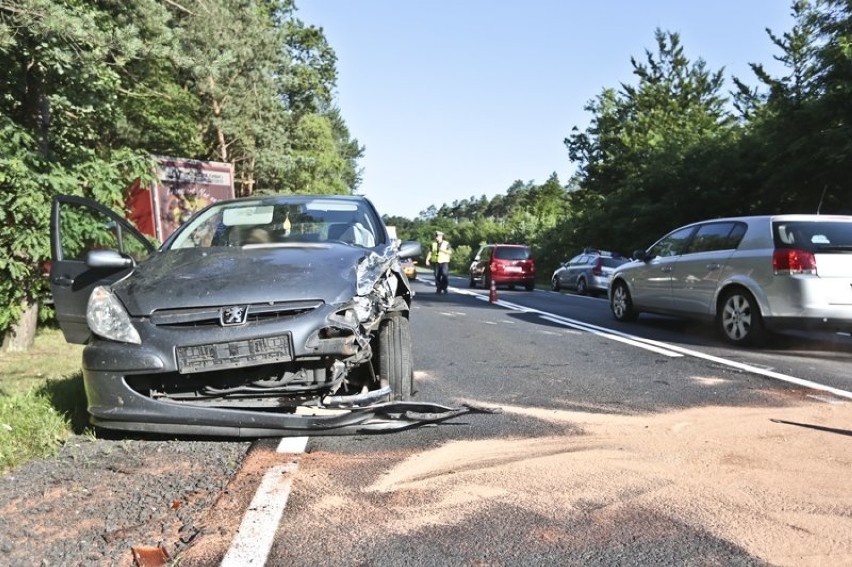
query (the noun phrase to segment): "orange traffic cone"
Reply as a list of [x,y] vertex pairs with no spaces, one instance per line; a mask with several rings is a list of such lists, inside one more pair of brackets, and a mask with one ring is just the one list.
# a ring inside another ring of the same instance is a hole
[[489,298],[489,302],[494,304],[497,300],[497,292],[495,282],[492,280],[490,284]]

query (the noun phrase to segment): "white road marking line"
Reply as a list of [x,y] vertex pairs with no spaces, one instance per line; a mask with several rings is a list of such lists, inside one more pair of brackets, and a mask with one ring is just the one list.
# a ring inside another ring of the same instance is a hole
[[265,565],[272,547],[279,523],[287,503],[292,485],[293,474],[298,468],[297,461],[273,466],[265,474],[245,514],[235,537],[219,567],[243,567],[247,565]]
[[664,348],[660,348],[649,345],[643,344],[639,341],[620,336],[618,334],[603,332],[590,327],[573,324],[560,318],[540,315],[541,318],[552,322],[585,331],[598,336],[648,350],[660,354],[671,357],[682,357],[683,355]]
[[288,500],[294,474],[298,468],[298,456],[304,453],[309,437],[282,437],[275,451],[279,454],[294,454],[293,461],[273,466],[266,472],[244,516],[236,535],[219,567],[241,567],[245,565],[264,565],[271,550],[276,532]]
[[301,437],[286,437],[282,438],[276,450],[277,453],[288,453],[301,454],[305,452],[306,446],[309,438],[306,436]]
[[[815,382],[766,369],[753,365],[715,356],[679,346],[640,337],[626,333],[563,317],[536,309],[527,307],[509,302],[498,300],[496,304],[514,310],[526,313],[536,314],[547,320],[587,331],[609,339],[625,343],[675,357],[684,355],[705,360],[747,372],[816,390],[827,392],[843,398],[852,399],[852,392],[836,388]],[[483,300],[488,299],[478,293],[467,293]]]

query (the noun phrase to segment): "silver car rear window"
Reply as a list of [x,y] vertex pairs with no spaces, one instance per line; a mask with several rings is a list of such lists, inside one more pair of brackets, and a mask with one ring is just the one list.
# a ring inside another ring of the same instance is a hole
[[852,251],[852,222],[832,221],[797,221],[781,222],[773,222],[773,235],[775,246],[779,248],[793,248],[814,251],[826,251],[830,250],[847,251]]

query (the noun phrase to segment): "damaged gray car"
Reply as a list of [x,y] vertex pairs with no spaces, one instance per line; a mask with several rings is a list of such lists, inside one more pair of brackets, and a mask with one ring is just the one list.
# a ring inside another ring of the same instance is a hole
[[392,241],[373,205],[363,197],[278,195],[216,202],[197,212],[161,245],[156,247],[120,215],[86,198],[60,195],[54,199],[51,222],[51,287],[58,321],[68,342],[85,344],[82,365],[90,422],[97,427],[131,432],[245,437],[328,434],[396,430],[483,410],[467,406],[456,408],[409,401],[414,392],[409,315],[413,293],[398,261],[421,254],[420,243]]

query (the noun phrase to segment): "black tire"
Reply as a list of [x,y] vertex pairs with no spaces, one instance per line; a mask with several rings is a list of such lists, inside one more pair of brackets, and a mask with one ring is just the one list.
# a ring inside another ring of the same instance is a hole
[[560,291],[561,288],[557,277],[553,275],[551,282],[551,289],[554,291]]
[[588,295],[588,287],[585,278],[578,278],[577,287],[577,294],[582,295]]
[[533,282],[527,282],[524,287],[526,291],[533,291],[535,288],[535,283]]
[[471,276],[469,280],[469,286],[470,288],[474,288],[476,287],[476,283],[473,277]]
[[623,322],[635,321],[638,317],[638,313],[635,309],[627,285],[622,281],[617,281],[612,286],[610,298],[610,308],[616,320]]
[[394,315],[387,318],[380,326],[378,340],[378,371],[380,379],[386,380],[392,391],[391,400],[408,400],[415,393],[414,384],[411,345],[410,322],[406,317],[399,315]]
[[724,293],[718,305],[716,320],[717,328],[724,339],[733,345],[761,346],[766,343],[768,336],[758,304],[752,295],[746,290],[742,288],[734,288]]

